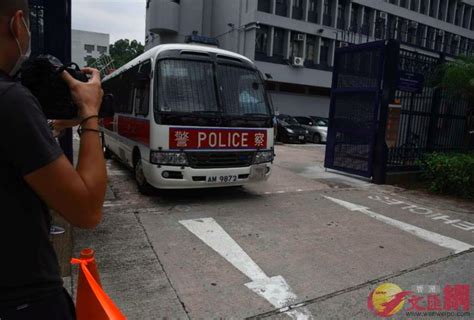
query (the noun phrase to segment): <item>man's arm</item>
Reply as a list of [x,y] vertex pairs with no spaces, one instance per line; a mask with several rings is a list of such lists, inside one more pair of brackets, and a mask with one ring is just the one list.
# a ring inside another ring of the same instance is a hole
[[[59,213],[74,226],[85,228],[93,228],[100,222],[103,202],[104,201],[107,182],[107,174],[102,149],[100,135],[93,131],[84,131],[81,139],[78,164],[76,171],[64,155],[51,163],[23,177],[30,186],[46,203],[50,207]],[[64,78],[71,89],[73,98],[79,108],[79,114],[82,119],[98,114],[103,94],[100,83],[100,76],[97,70],[84,69],[85,72],[93,76],[88,83],[82,83],[65,74]],[[98,130],[98,118],[92,118],[82,125],[85,128]]]

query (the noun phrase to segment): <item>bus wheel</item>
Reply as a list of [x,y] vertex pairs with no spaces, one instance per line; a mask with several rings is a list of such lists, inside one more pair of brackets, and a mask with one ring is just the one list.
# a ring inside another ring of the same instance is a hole
[[135,171],[135,178],[139,191],[144,195],[152,195],[154,190],[154,189],[146,180],[146,178],[143,171],[143,167],[141,157],[136,160],[134,171]]
[[107,159],[111,159],[112,157],[112,153],[109,148],[105,147],[104,148],[104,158]]

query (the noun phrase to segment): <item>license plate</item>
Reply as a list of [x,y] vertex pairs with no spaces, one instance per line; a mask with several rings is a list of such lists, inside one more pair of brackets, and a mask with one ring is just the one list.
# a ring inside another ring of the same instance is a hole
[[266,166],[262,165],[255,165],[251,167],[249,178],[250,181],[260,181],[265,179],[266,175]]
[[208,176],[207,178],[207,182],[210,183],[232,183],[237,181],[238,180],[238,176],[236,175],[225,175],[221,176]]
[[304,140],[306,138],[303,136],[299,136],[299,140]]

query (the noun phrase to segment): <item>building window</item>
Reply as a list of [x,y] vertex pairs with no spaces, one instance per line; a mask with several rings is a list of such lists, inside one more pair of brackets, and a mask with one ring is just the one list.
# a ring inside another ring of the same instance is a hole
[[424,14],[428,14],[427,10],[426,1],[427,0],[421,0],[420,7],[420,13]]
[[416,40],[418,26],[416,22],[410,22],[412,21],[408,22],[407,37],[407,42],[411,44],[416,44],[417,38]]
[[276,0],[276,3],[275,14],[286,17],[288,16],[288,0]]
[[433,17],[434,19],[436,16],[436,5],[435,7],[434,2],[431,2],[431,4],[429,10],[429,16]]
[[416,44],[419,46],[423,46],[423,43],[425,39],[425,32],[427,27],[424,25],[419,24],[417,29],[416,30]]
[[457,8],[455,19],[455,25],[460,26],[461,22],[462,10],[462,4],[460,3],[458,3]]
[[299,19],[299,20],[303,19],[303,0],[293,0],[293,6],[292,10],[293,10],[292,14],[292,18],[295,19]]
[[375,38],[380,39],[386,38],[385,37],[385,31],[386,25],[385,27],[386,20],[382,18],[380,18],[380,13],[379,11],[375,11],[376,18],[375,33]]
[[256,36],[256,46],[255,50],[256,54],[256,58],[260,58],[265,57],[268,55],[268,38],[269,30],[268,26],[264,25],[260,25],[260,29],[257,29]]
[[411,0],[410,9],[413,11],[418,11],[419,3],[420,0]]
[[444,51],[446,53],[451,53],[452,39],[452,34],[446,32],[445,39],[444,43],[445,43],[443,52]]
[[278,28],[274,28],[273,47],[273,56],[283,58],[284,56],[284,49],[285,31],[282,29]]
[[305,65],[308,66],[314,66],[316,58],[316,38],[315,36],[307,35],[306,42],[306,56]]
[[464,11],[463,26],[461,27],[468,29],[469,27],[469,20],[470,12],[470,8],[467,4]]
[[438,15],[437,19],[439,20],[443,20],[444,22],[444,10],[446,9],[445,6],[441,0],[439,3]]
[[408,31],[408,21],[402,18],[398,18],[397,31],[397,39],[403,42],[407,40],[406,39]]
[[370,31],[370,23],[371,9],[370,9],[366,7],[364,9],[364,15],[362,27],[362,31],[361,33],[365,35],[369,35]]
[[388,16],[387,25],[387,34],[388,38],[393,39],[397,38],[396,37],[397,23],[397,18],[394,16],[389,14]]
[[443,39],[443,35],[441,34],[440,34],[439,30],[436,31],[435,46],[435,50],[441,52],[442,50]]
[[358,31],[358,16],[359,6],[353,3],[352,5],[351,12],[351,31],[356,32]]
[[98,44],[97,49],[97,51],[102,55],[107,53],[107,47],[105,46],[99,46]]
[[428,27],[426,42],[426,47],[430,49],[433,49],[434,45],[434,40],[436,36],[436,31],[434,28],[430,27]]
[[468,39],[463,37],[464,38],[461,38],[459,50],[459,54],[462,55],[466,55],[469,53],[466,50],[467,46],[468,42],[467,44]]
[[400,6],[404,8],[407,8],[407,0],[400,0]]
[[451,40],[451,48],[450,52],[452,55],[456,55],[458,54],[458,50],[460,45],[460,40],[459,36],[456,36],[452,35]]
[[258,0],[258,11],[264,12],[271,13],[271,0]]
[[318,9],[317,2],[319,1],[315,0],[309,0],[308,20],[309,22],[318,23],[318,12],[317,7]]
[[328,0],[323,0],[323,25],[327,26],[331,26],[332,24],[332,5],[330,1]]
[[291,43],[291,55],[294,57],[302,57],[303,48],[304,36],[303,34],[295,33],[297,32],[292,32]]
[[446,4],[447,8],[447,22],[452,23],[455,21],[451,20],[451,16],[453,15],[453,10],[455,6],[454,6],[451,2]]
[[389,3],[396,5],[397,5],[398,0],[390,0]]
[[468,47],[468,55],[473,55],[474,53],[474,40],[469,40]]
[[84,46],[84,50],[88,53],[92,53],[95,49],[95,46],[93,45],[85,44]]
[[329,66],[329,40],[323,38],[321,39],[320,56],[320,65],[325,66]]
[[338,9],[337,24],[337,28],[340,29],[345,29],[346,27],[345,18],[346,4],[344,1],[340,1],[338,5]]

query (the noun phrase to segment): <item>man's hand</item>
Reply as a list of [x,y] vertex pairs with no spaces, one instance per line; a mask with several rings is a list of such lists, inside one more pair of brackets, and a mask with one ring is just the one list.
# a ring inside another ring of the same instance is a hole
[[80,70],[91,77],[87,83],[82,82],[75,79],[68,73],[65,70],[62,75],[63,79],[68,85],[71,91],[72,98],[79,109],[79,117],[83,119],[91,116],[98,115],[101,105],[104,92],[101,88],[100,72],[97,69],[87,68]]
[[[100,222],[107,183],[107,174],[100,136],[96,131],[85,131],[81,137],[79,159],[76,171],[64,155],[55,161],[40,169],[25,176],[25,179],[30,186],[46,203],[49,207],[57,211],[74,226],[85,228],[93,228]],[[103,94],[100,81],[100,75],[97,70],[87,68],[82,71],[92,76],[89,82],[85,83],[75,80],[68,74],[64,72],[63,77],[71,89],[73,100],[79,108],[79,115],[81,120],[88,117],[98,115],[102,100]],[[98,128],[98,118],[92,118],[87,121],[87,128]],[[68,124],[64,122],[61,124],[70,125],[78,122],[73,120]]]

